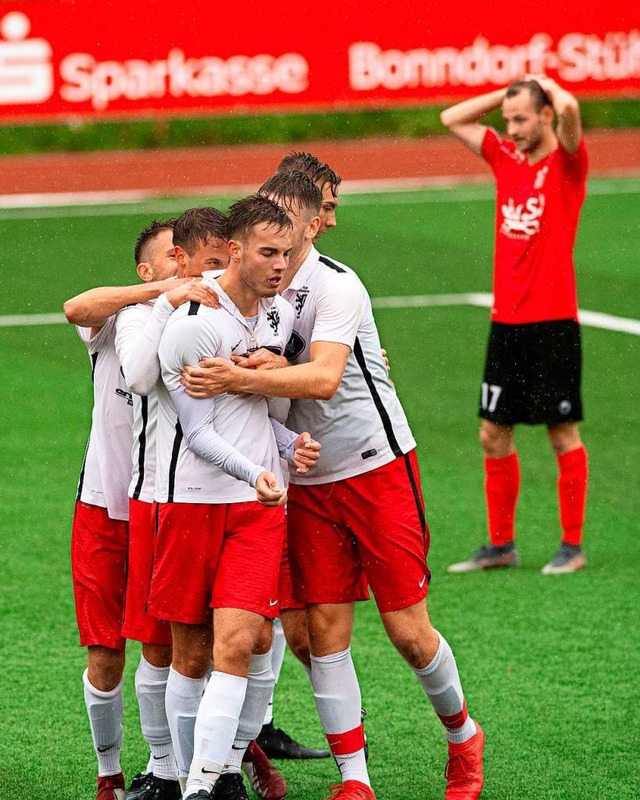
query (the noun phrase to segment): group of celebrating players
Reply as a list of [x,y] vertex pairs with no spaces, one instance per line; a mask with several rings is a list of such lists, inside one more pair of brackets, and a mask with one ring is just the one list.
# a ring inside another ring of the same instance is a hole
[[[246,799],[242,770],[262,800],[283,800],[287,785],[267,757],[334,757],[342,781],[332,789],[332,800],[376,800],[369,777],[360,690],[350,651],[355,603],[373,594],[387,635],[408,664],[440,720],[448,745],[446,800],[476,800],[483,788],[484,731],[468,713],[453,651],[431,624],[427,610],[429,537],[413,436],[388,372],[366,290],[352,269],[316,250],[317,239],[335,226],[341,178],[310,153],[291,153],[256,193],[237,201],[224,213],[212,207],[191,208],[175,220],[151,223],[137,238],[135,257],[140,285],[95,288],[67,301],[64,311],[89,349],[94,392],[92,427],[80,479],[72,529],[72,569],[80,639],[89,656],[83,691],[98,763],[97,800]],[[271,705],[285,639],[308,675],[330,751],[307,749],[273,726]],[[135,680],[142,731],[150,750],[148,766],[126,787],[120,764],[125,640],[141,641],[142,653]],[[457,571],[514,564],[513,545],[499,540],[495,564],[476,561]],[[494,459],[513,459],[511,451]]]

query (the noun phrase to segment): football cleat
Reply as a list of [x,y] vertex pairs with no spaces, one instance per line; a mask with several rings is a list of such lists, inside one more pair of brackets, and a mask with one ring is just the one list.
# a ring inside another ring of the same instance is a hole
[[151,784],[153,777],[153,772],[141,772],[134,776],[126,792],[126,800],[137,800],[141,796],[141,792],[147,788]]
[[262,726],[260,734],[256,740],[259,746],[270,759],[306,759],[327,758],[331,755],[330,750],[310,748],[296,741],[281,729],[275,728],[272,722]]
[[483,771],[483,755],[485,739],[484,731],[476,721],[477,733],[465,742],[458,744],[448,743],[449,758],[445,770],[446,783],[445,800],[476,800],[480,795],[484,784]]
[[586,566],[586,558],[580,545],[572,545],[561,541],[560,547],[552,559],[541,569],[543,575],[564,574],[578,571]]
[[273,766],[264,752],[254,740],[249,745],[242,761],[242,768],[249,781],[250,786],[260,800],[283,800],[287,794],[287,786],[284,779],[277,769]]
[[369,747],[368,738],[364,729],[364,723],[366,719],[367,715],[367,710],[361,707],[361,722],[363,726],[364,744],[364,749],[365,763],[367,763],[369,758]]
[[124,777],[122,773],[116,775],[106,776],[98,776],[97,783],[97,791],[95,800],[125,800],[125,792]]
[[513,541],[504,545],[498,546],[489,544],[481,547],[466,561],[451,564],[446,570],[450,573],[462,573],[481,570],[510,567],[515,567],[519,565],[519,556]]
[[329,790],[333,792],[326,800],[376,800],[376,797],[371,787],[365,784],[355,780],[347,780],[341,785],[329,787]]
[[185,796],[184,800],[212,800],[212,793],[205,789],[201,789],[196,792],[192,792]]
[[237,773],[222,773],[215,784],[211,794],[206,796],[214,800],[249,800],[249,798],[241,774]]

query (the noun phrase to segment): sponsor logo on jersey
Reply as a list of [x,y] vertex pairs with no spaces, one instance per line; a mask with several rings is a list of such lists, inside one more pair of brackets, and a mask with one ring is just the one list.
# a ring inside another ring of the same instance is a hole
[[123,398],[127,400],[128,405],[133,406],[133,398],[131,393],[116,387],[115,391],[116,395]]
[[305,340],[294,330],[289,339],[285,348],[285,356],[289,361],[293,360],[303,352],[306,346]]
[[545,201],[544,195],[540,193],[536,196],[529,197],[526,202],[516,204],[513,199],[509,198],[508,202],[501,205],[503,220],[500,230],[502,234],[514,239],[528,239],[539,232],[541,219],[544,213]]

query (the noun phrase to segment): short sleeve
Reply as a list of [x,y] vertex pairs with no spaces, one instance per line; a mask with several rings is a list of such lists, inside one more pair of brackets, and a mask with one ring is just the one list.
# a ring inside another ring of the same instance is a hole
[[343,273],[330,282],[326,282],[319,290],[316,303],[316,316],[311,341],[323,341],[344,344],[353,349],[354,342],[366,307],[366,294],[364,288],[357,277],[350,273]]

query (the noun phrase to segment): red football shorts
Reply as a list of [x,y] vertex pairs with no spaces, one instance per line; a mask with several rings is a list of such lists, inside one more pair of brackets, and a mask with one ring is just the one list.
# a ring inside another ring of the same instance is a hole
[[415,450],[385,465],[355,477],[331,483],[310,486],[290,485],[288,496],[288,535],[293,583],[295,596],[309,603],[348,603],[360,599],[365,574],[381,613],[398,610],[415,604],[427,595],[430,575],[426,561],[429,547],[429,530],[426,522]]
[[268,508],[256,502],[222,504],[163,503],[158,505],[158,526],[150,597],[147,605],[148,611],[161,619],[187,624],[201,624],[209,620],[209,608],[236,608],[250,611],[271,619],[278,615],[278,578],[284,535],[284,507]]
[[164,620],[159,620],[147,612],[146,605],[149,595],[154,555],[156,516],[156,504],[133,499],[129,499],[129,545],[124,618],[122,634],[125,638],[153,645],[171,645],[171,626]]
[[121,633],[123,621],[127,560],[128,522],[111,519],[105,508],[76,501],[73,519],[71,541],[71,560],[76,616],[82,646],[101,646],[121,651],[125,650],[125,640]]
[[279,609],[284,610],[299,610],[306,609],[306,604],[302,601],[298,600],[294,595],[288,549],[287,538],[285,535],[280,568],[278,597],[279,595]]

